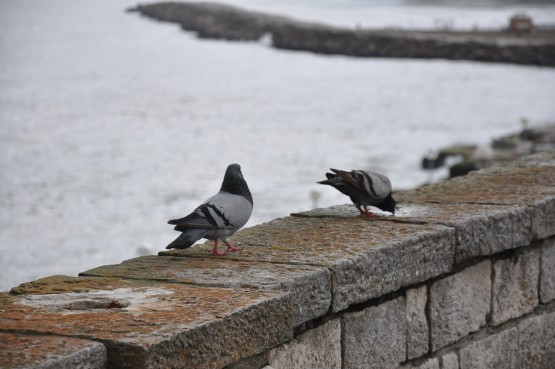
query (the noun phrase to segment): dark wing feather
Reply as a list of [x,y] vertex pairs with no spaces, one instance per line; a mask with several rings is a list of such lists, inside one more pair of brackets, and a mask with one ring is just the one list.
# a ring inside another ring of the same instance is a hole
[[217,224],[215,223],[213,218],[209,214],[207,204],[203,204],[198,207],[191,213],[185,217],[168,221],[168,224],[176,225],[175,230],[182,231],[188,228],[211,229],[216,228]]
[[352,176],[351,172],[348,172],[341,170],[330,168],[336,175],[340,177],[349,185],[361,191],[366,193],[367,191],[363,188],[362,188],[360,183]]

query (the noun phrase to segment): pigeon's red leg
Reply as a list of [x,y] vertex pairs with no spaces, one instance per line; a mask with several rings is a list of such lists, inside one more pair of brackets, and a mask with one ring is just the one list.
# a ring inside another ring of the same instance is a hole
[[228,251],[233,251],[231,252],[241,250],[241,248],[237,247],[233,247],[229,242],[225,241],[224,240],[224,244],[228,247]]
[[219,256],[223,256],[226,254],[224,253],[220,253],[218,250],[218,240],[215,240],[214,243],[214,247],[212,251],[212,254],[215,255]]
[[377,218],[380,216],[369,211],[368,210],[365,206],[364,208],[364,211],[362,212],[361,213],[362,216],[370,218]]
[[365,216],[365,214],[366,210],[361,206],[356,208],[360,211],[360,216]]

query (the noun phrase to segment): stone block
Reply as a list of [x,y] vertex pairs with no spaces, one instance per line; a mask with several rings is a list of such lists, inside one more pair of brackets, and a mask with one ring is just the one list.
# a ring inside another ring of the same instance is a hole
[[300,335],[290,342],[284,344],[274,349],[269,352],[269,365],[274,369],[288,369],[292,368],[315,369],[341,369],[341,328],[339,318],[328,322],[318,327],[305,332]]
[[426,285],[419,288],[411,289],[406,290],[406,310],[407,332],[407,357],[409,360],[425,354],[428,352],[429,332],[429,328],[426,316],[427,289]]
[[369,369],[382,369],[397,368],[401,362],[406,361],[406,336],[405,303],[403,296],[357,312],[345,313],[342,318],[344,359],[343,368],[348,369],[362,368]]
[[547,303],[555,299],[555,236],[543,241],[541,252],[540,279],[540,299],[542,303]]
[[[320,266],[326,267],[332,271],[332,306],[334,311],[340,311],[353,304],[360,303],[408,285],[422,282],[451,270],[454,252],[454,229],[440,225],[411,224],[382,221],[378,219],[364,219],[357,216],[348,218],[331,216],[327,217],[311,216],[305,217],[291,216],[245,229],[234,235],[234,241],[242,246],[244,250],[226,256],[226,260],[251,261]],[[206,257],[211,245],[200,245],[184,250],[173,250],[159,253],[168,256]]]
[[82,273],[79,275],[88,276],[115,277],[163,281],[199,285],[231,288],[242,287],[250,288],[283,290],[291,293],[293,308],[293,317],[295,326],[323,315],[329,310],[331,302],[331,273],[327,268],[302,265],[283,264],[237,261],[219,258],[194,258],[146,256],[125,261],[121,264],[102,266]]
[[519,336],[517,328],[512,328],[472,343],[461,349],[459,354],[460,358],[460,369],[519,369],[519,365],[518,342]]
[[436,358],[432,358],[427,360],[426,361],[418,366],[417,367],[417,368],[422,369],[440,369],[439,362],[440,361]]
[[551,196],[532,203],[530,206],[532,225],[532,233],[533,239],[543,239],[555,235],[555,196]]
[[433,203],[419,202],[421,198],[417,197],[403,196],[407,203],[399,204],[395,219],[412,222],[422,222],[434,224],[442,224],[456,228],[456,239],[455,262],[460,263],[475,257],[490,255],[519,247],[528,246],[532,240],[530,212],[528,206],[451,203]]
[[411,364],[403,366],[402,369],[440,369],[440,367],[439,362],[437,358],[430,358],[419,364]]
[[555,167],[517,167],[499,168],[489,171],[478,171],[443,182],[396,194],[397,203],[409,202],[426,203],[452,203],[514,205],[526,206],[552,198],[555,194]]
[[259,354],[248,358],[242,359],[236,362],[225,367],[224,369],[260,369],[264,367],[268,368],[266,365],[268,361],[268,351]]
[[510,249],[527,246],[530,244],[532,238],[531,233],[531,223],[529,213],[527,208],[523,206],[503,206],[496,209],[490,209],[479,214],[475,214],[472,218],[469,217],[463,221],[455,221],[451,224],[457,228],[457,242],[455,258],[455,263],[461,263],[473,257],[491,255]]
[[555,361],[555,312],[545,314],[528,318],[520,322],[518,326],[519,336],[520,369],[553,369]]
[[107,366],[107,352],[105,346],[98,342],[67,337],[55,336],[41,336],[22,334],[0,333],[0,368],[9,369],[22,368],[33,369],[105,369]]
[[530,312],[538,305],[538,289],[540,249],[534,249],[534,250],[522,252],[510,258],[496,261],[493,265],[493,281],[492,308],[491,321],[493,325],[498,325],[506,321],[520,316]]
[[486,318],[490,311],[491,283],[491,263],[488,259],[443,279],[432,284],[430,291],[430,310],[431,342],[433,351],[455,342],[469,333],[476,331],[486,324]]
[[459,363],[457,354],[454,352],[450,352],[441,356],[441,369],[459,369]]
[[[519,247],[528,246],[532,240],[530,212],[529,206],[450,203],[439,203],[419,202],[422,198],[401,195],[406,202],[397,205],[396,216],[383,218],[384,221],[400,221],[417,224],[422,223],[450,226],[456,228],[456,240],[455,259],[456,263],[461,263],[474,257],[490,255]],[[351,218],[357,216],[358,212],[353,205],[337,205],[332,207],[323,209],[316,209],[296,215],[309,216],[319,217],[332,216],[344,218]]]
[[187,286],[182,284],[96,277],[76,277],[55,276],[22,285],[8,293],[0,293],[0,331],[37,333],[79,337],[103,342],[108,350],[108,367],[143,369],[157,367],[219,368],[244,358],[260,353],[291,339],[293,335],[292,310],[290,296],[280,291]]
[[334,286],[333,311],[339,311],[354,303],[360,303],[399,289],[404,286],[422,282],[447,272],[451,269],[453,263],[454,243],[454,230],[444,227],[431,232],[418,232],[412,236],[384,246],[370,249],[364,254],[345,260],[337,262],[333,270],[332,281]]

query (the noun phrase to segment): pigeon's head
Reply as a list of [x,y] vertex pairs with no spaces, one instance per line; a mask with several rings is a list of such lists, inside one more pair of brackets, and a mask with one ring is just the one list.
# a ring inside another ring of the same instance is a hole
[[226,172],[224,177],[224,181],[228,178],[232,178],[236,176],[238,176],[242,177],[241,167],[239,164],[233,163],[235,164],[231,164],[227,167]]
[[232,194],[244,196],[246,198],[252,203],[252,197],[250,191],[241,171],[241,168],[239,164],[230,164],[227,168],[222,184],[220,191],[224,191]]
[[395,212],[396,201],[393,198],[391,194],[383,201],[383,202],[375,206],[384,211],[386,211],[391,212],[394,216]]

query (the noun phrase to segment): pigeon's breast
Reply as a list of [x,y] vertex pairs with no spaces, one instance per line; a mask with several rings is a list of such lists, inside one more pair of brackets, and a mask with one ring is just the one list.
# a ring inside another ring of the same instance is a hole
[[215,220],[218,229],[230,230],[234,232],[244,226],[249,219],[252,213],[252,204],[247,199],[242,196],[230,194],[225,192],[219,192],[219,193],[207,200],[206,205],[211,217]]

